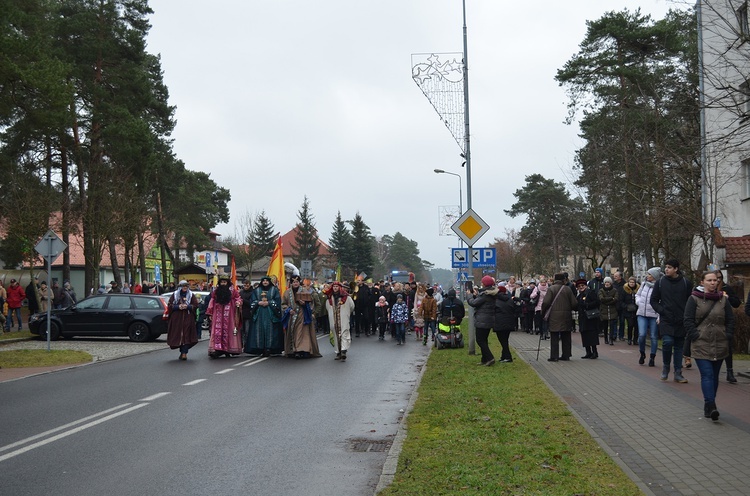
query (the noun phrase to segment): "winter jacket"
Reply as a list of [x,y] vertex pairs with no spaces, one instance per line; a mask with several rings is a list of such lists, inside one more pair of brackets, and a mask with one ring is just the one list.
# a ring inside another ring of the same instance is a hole
[[641,316],[649,318],[657,318],[658,315],[651,305],[650,300],[655,282],[644,281],[640,286],[635,296],[635,301],[638,308],[636,314],[637,316]]
[[511,296],[503,292],[499,292],[496,297],[495,302],[494,331],[507,330],[513,330],[516,328],[517,320],[515,305]]
[[[572,311],[577,309],[578,303],[572,290],[561,281],[555,281],[545,296],[542,308],[542,315],[544,316],[548,309],[551,308],[548,324],[549,331],[554,332],[568,332],[572,331],[573,325]],[[555,300],[555,297],[560,292],[560,296]]]
[[16,283],[8,286],[7,290],[7,296],[6,300],[8,304],[8,308],[11,309],[20,308],[24,299],[27,297],[23,289],[20,285]]
[[618,312],[617,307],[619,303],[619,294],[616,288],[613,286],[609,288],[604,287],[598,291],[598,296],[600,303],[600,320],[605,321],[616,320],[618,317]]
[[[635,317],[637,309],[636,295],[640,287],[636,282],[636,288],[631,288],[627,283],[623,288],[623,290],[620,296],[620,308],[622,313],[629,318]],[[628,305],[636,305],[636,311],[628,310]]]
[[537,298],[538,300],[535,307],[535,312],[541,312],[541,310],[544,298],[549,288],[549,284],[545,283],[543,284],[541,283],[535,287],[534,292],[532,292],[532,299]]
[[448,292],[448,296],[444,298],[442,302],[439,306],[440,321],[447,324],[450,319],[453,318],[456,324],[460,324],[465,314],[465,309],[462,301],[456,297],[455,290],[451,289]]
[[375,318],[377,323],[388,323],[390,318],[390,308],[386,301],[382,306],[379,301],[378,303],[375,303]]
[[402,301],[401,303],[395,303],[392,308],[391,317],[394,323],[406,323],[408,320],[408,308],[406,304]]
[[475,311],[474,315],[475,319],[474,323],[476,328],[487,329],[494,327],[495,317],[495,300],[499,290],[495,287],[481,288],[476,296],[471,295],[467,301],[470,306],[474,307]]
[[659,315],[659,329],[662,335],[668,335],[676,337],[685,337],[684,318],[686,303],[692,292],[692,285],[682,274],[675,278],[661,277],[655,284],[650,300],[651,305]]
[[595,318],[589,319],[586,315],[586,310],[589,310],[599,308],[600,304],[597,292],[588,287],[581,293],[577,293],[576,297],[578,304],[578,321],[581,332],[590,331],[598,331],[599,327],[599,319]]
[[684,316],[684,327],[688,337],[691,341],[691,358],[704,359],[714,361],[720,360],[727,357],[729,353],[729,346],[733,338],[735,320],[732,308],[725,294],[718,300],[707,299],[702,287],[698,287],[687,301]]
[[426,294],[422,301],[421,310],[421,314],[425,321],[433,321],[437,320],[437,303],[434,297]]

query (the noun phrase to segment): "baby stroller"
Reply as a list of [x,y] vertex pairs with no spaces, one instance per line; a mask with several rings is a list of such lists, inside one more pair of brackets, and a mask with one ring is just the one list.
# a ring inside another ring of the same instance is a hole
[[443,317],[438,324],[438,330],[434,341],[434,345],[437,349],[452,348],[464,348],[464,342],[462,334],[459,327],[462,319],[450,317]]

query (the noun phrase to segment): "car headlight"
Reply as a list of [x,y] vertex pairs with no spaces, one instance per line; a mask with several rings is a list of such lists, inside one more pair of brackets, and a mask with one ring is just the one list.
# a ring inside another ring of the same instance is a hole
[[30,318],[30,322],[36,322],[40,320],[41,320],[41,316],[38,314],[33,314]]

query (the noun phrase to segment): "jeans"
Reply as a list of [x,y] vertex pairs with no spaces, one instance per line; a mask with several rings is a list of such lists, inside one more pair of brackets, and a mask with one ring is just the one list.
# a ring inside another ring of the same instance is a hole
[[405,323],[395,323],[397,341],[403,343],[405,343]]
[[610,342],[614,342],[617,337],[617,319],[613,319],[608,321],[604,321],[605,323],[604,331],[606,336],[607,328],[609,328],[609,338]]
[[21,307],[17,308],[9,308],[8,313],[6,324],[6,329],[10,329],[13,324],[13,316],[15,312],[16,317],[18,324],[18,330],[20,331],[22,328],[21,311]]
[[663,361],[664,367],[669,367],[671,361],[673,358],[674,368],[676,372],[682,370],[683,349],[685,338],[683,337],[677,337],[669,335],[663,335],[662,342]]
[[701,374],[701,387],[705,403],[715,403],[716,393],[718,388],[720,371],[722,366],[723,360],[714,361],[703,359],[695,359],[695,363]]
[[617,327],[618,331],[618,339],[622,341],[623,339],[624,341],[625,322],[624,309],[621,309],[619,314],[618,317]]
[[428,330],[431,334],[431,337],[434,339],[436,331],[436,321],[432,320],[425,320],[425,326],[424,328],[425,332],[425,336],[427,336]]
[[645,347],[647,330],[651,340],[651,355],[656,355],[658,344],[657,319],[655,317],[637,316],[638,324],[638,334],[639,332],[638,340],[640,352],[645,354]]

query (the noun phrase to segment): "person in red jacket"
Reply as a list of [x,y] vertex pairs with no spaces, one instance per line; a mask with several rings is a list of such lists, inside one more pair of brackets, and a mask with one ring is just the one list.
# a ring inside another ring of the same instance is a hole
[[23,300],[27,297],[23,289],[15,279],[11,279],[9,287],[7,289],[8,317],[6,323],[6,331],[10,332],[10,330],[13,326],[13,314],[15,313],[18,324],[18,331],[22,331],[21,309]]

